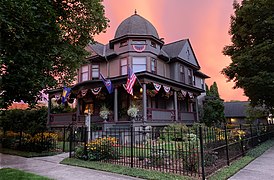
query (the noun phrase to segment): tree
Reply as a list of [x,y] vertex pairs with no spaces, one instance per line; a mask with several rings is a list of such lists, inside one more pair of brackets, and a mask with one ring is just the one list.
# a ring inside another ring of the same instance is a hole
[[222,70],[222,73],[227,77],[229,81],[234,81],[235,85],[234,88],[243,88],[245,95],[249,97],[253,106],[258,105],[264,105],[273,112],[274,104],[274,62],[273,64],[274,59],[273,55],[274,49],[274,0],[243,0],[241,4],[237,3],[234,3],[235,14],[231,18],[231,25],[229,33],[232,37],[232,45],[226,46],[223,51],[224,55],[230,56],[232,61],[230,65]]
[[247,115],[246,119],[249,123],[253,123],[255,121],[253,120],[262,119],[267,119],[265,118],[269,115],[268,114],[265,109],[264,107],[258,106],[254,106],[256,107],[249,105],[248,105],[245,111],[246,111],[246,117]]
[[30,104],[35,104],[41,97],[40,90],[59,87],[65,85],[69,85],[74,79],[77,70],[83,62],[87,53],[84,49],[89,42],[94,42],[93,36],[103,31],[107,28],[108,20],[104,15],[104,8],[100,0],[41,0],[37,1],[29,0],[2,0],[0,3],[0,29],[1,33],[0,42],[0,58],[1,66],[0,70],[1,78],[1,93],[2,107],[6,107],[14,101],[23,101]]
[[221,100],[220,98],[218,90],[217,84],[215,81],[210,87],[209,89],[207,85],[206,86],[206,94],[204,102],[203,100],[202,118],[202,122],[206,124],[208,126],[219,126],[223,123],[225,122],[224,111],[224,106],[222,98]]

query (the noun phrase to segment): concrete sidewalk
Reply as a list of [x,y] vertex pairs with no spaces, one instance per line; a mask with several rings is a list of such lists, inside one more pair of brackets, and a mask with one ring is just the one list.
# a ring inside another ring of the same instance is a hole
[[257,158],[229,179],[230,180],[274,180],[274,145],[259,157]]
[[100,171],[90,169],[71,166],[60,164],[58,163],[68,156],[68,153],[60,154],[60,155],[44,157],[26,158],[17,156],[2,154],[0,152],[0,168],[6,168],[8,167],[22,170],[44,176],[54,179],[59,180],[91,180],[89,179],[104,180],[140,180],[140,179],[122,175],[111,173]]

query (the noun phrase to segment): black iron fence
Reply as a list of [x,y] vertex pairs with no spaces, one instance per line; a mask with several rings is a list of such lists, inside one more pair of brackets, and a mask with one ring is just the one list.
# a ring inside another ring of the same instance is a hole
[[230,164],[230,162],[239,157],[244,156],[247,151],[260,143],[265,141],[273,136],[274,130],[274,125],[240,125],[239,127],[229,128],[211,128],[202,126],[184,127],[179,128],[140,126],[135,126],[120,128],[114,128],[102,129],[92,128],[89,135],[85,126],[75,129],[71,128],[69,137],[70,141],[70,156],[86,160],[92,160],[128,166],[134,168],[139,168],[148,169],[179,174],[202,178],[203,179],[221,167]]

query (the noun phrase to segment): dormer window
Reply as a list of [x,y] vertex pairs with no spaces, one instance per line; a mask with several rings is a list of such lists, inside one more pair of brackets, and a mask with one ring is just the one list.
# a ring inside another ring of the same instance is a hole
[[151,47],[156,48],[156,43],[153,41],[151,41]]
[[132,43],[134,45],[145,45],[146,43],[146,41],[144,40],[133,40]]
[[182,65],[180,65],[180,81],[184,83],[185,83],[185,75],[184,66]]
[[128,41],[126,40],[120,42],[120,47],[123,47],[128,45]]

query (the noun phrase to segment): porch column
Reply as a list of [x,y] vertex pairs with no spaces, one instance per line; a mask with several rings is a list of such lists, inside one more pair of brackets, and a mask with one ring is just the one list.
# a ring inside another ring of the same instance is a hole
[[50,117],[51,107],[51,97],[48,93],[48,111],[47,124],[48,125],[50,121]]
[[144,83],[142,88],[143,90],[143,121],[146,122],[147,120],[147,99],[146,88],[146,84]]
[[175,121],[178,121],[178,108],[177,95],[177,91],[174,91],[174,102],[175,116]]
[[114,89],[114,122],[117,122],[118,120],[118,90],[116,86]]

